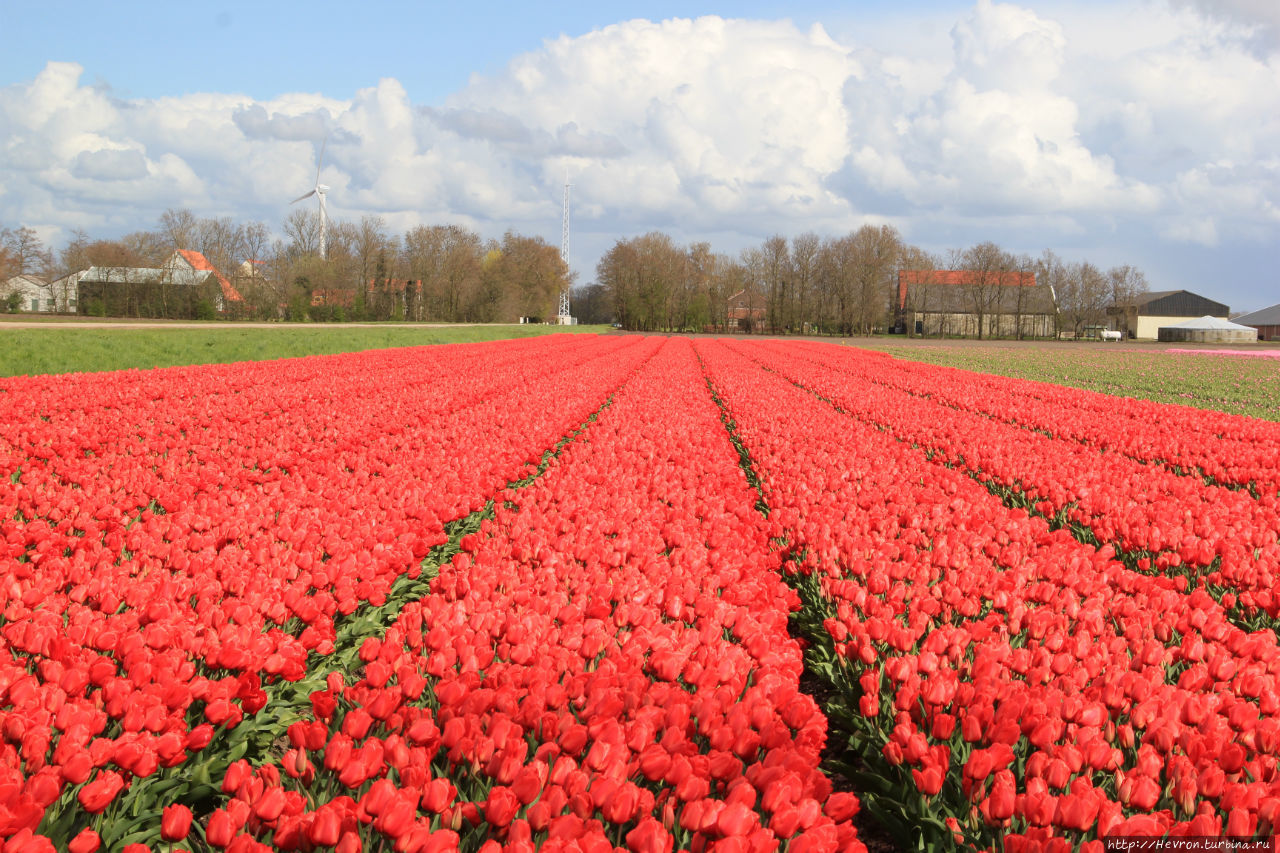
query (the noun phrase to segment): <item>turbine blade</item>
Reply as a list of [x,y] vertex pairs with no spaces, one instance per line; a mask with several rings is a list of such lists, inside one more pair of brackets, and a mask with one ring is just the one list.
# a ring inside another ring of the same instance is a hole
[[327,146],[327,139],[328,135],[326,134],[321,147],[317,163],[316,184],[319,184],[320,174],[322,168],[324,152]]
[[297,198],[290,202],[290,204],[296,203],[312,196],[316,194],[316,190],[313,190]]

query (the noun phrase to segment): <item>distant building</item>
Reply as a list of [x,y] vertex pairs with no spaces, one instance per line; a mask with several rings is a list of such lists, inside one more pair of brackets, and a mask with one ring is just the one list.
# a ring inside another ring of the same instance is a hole
[[1157,333],[1159,342],[1213,343],[1217,344],[1257,342],[1257,330],[1250,326],[1242,325],[1219,317],[1206,316],[1189,321],[1160,327]]
[[1226,305],[1185,290],[1144,292],[1124,303],[1111,306],[1107,310],[1111,328],[1130,338],[1149,340],[1157,340],[1159,327],[1171,326],[1208,316],[1223,319],[1229,318],[1229,309]]
[[899,272],[896,306],[896,324],[899,331],[914,335],[976,337],[1053,337],[1057,330],[1057,305],[1053,288],[1036,283],[1035,274],[1028,272],[989,272],[973,270],[903,270]]
[[66,313],[75,311],[76,301],[76,284],[78,273],[51,281],[32,274],[23,274],[0,283],[0,310],[8,311],[44,313]]
[[49,284],[44,278],[31,274],[22,274],[9,278],[0,284],[0,310],[16,312],[56,312],[56,302],[49,288]]
[[236,278],[253,279],[259,279],[264,278],[264,269],[266,265],[265,261],[253,259],[247,259],[238,266],[235,275]]
[[50,283],[49,287],[55,301],[57,311],[64,313],[77,313],[77,305],[78,283],[84,271],[77,271],[57,279]]
[[174,251],[160,268],[93,266],[79,274],[76,285],[78,313],[111,316],[186,318],[201,316],[206,310],[216,315],[232,314],[244,301],[230,281],[209,262],[202,253],[191,250]]
[[177,250],[164,265],[167,269],[197,278],[201,273],[211,274],[218,284],[219,298],[217,302],[218,311],[223,311],[233,303],[242,302],[242,297],[228,279],[212,265],[202,253],[192,250]]
[[726,313],[726,319],[730,328],[735,328],[741,331],[748,332],[759,330],[765,322],[766,316],[766,309],[762,307],[750,307],[740,302],[738,304],[729,306]]
[[1280,303],[1235,318],[1234,322],[1257,329],[1259,341],[1280,341]]

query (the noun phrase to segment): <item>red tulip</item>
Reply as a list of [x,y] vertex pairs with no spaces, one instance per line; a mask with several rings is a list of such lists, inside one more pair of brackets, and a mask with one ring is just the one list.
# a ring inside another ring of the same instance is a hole
[[68,843],[68,850],[72,853],[95,853],[100,847],[101,841],[99,836],[93,829],[86,827],[74,836]]
[[503,786],[495,786],[489,793],[485,804],[484,815],[486,821],[496,827],[506,827],[512,820],[521,806],[520,801],[510,788]]
[[99,772],[96,778],[81,788],[77,795],[77,799],[85,810],[92,814],[97,814],[102,812],[125,786],[124,779],[120,774],[110,770]]
[[332,846],[337,844],[342,836],[342,819],[337,810],[326,805],[316,810],[308,829],[308,838],[313,844],[321,846]]
[[211,844],[218,847],[227,847],[238,830],[231,819],[227,812],[221,809],[216,809],[210,817],[205,832],[206,841]]
[[646,817],[639,822],[634,829],[627,833],[626,840],[628,849],[634,853],[670,853],[673,847],[674,840],[670,833],[655,819],[651,817]]
[[161,824],[161,837],[166,841],[179,841],[187,837],[192,820],[192,814],[189,808],[181,804],[175,803],[167,806],[163,809]]

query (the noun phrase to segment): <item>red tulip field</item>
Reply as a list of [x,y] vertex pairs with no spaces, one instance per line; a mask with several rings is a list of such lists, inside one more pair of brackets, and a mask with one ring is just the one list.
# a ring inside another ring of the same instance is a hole
[[1280,825],[1280,423],[900,360],[865,350],[810,342],[556,335],[530,339],[155,370],[0,379],[0,849],[15,850],[580,851],[862,851],[865,843],[989,850],[1103,850],[1107,836],[1264,836]]

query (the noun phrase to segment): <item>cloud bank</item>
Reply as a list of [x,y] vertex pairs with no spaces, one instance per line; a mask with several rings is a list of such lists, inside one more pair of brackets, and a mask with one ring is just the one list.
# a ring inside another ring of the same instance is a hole
[[867,222],[892,222],[914,243],[937,248],[988,239],[1019,249],[1100,247],[1148,269],[1158,286],[1160,256],[1235,248],[1274,267],[1280,236],[1280,25],[1270,4],[1239,0],[1178,0],[1170,5],[1110,5],[1058,16],[984,0],[954,20],[947,40],[891,52],[853,35],[837,41],[820,24],[804,30],[787,21],[722,20],[626,21],[515,57],[500,74],[474,79],[440,105],[414,104],[399,81],[383,78],[346,101],[299,93],[264,102],[219,92],[153,100],[116,98],[109,88],[84,84],[85,69],[74,63],[51,63],[30,81],[0,89],[0,224],[36,226],[51,239],[77,226],[98,235],[153,227],[163,209],[186,206],[198,215],[281,222],[290,200],[312,187],[321,141],[327,138],[322,172],[332,216],[351,219],[378,213],[397,231],[419,223],[458,222],[495,236],[508,227],[558,240],[560,189],[567,175],[574,185],[575,264],[589,281],[596,257],[618,239],[655,228],[731,251],[775,233],[841,233]]

